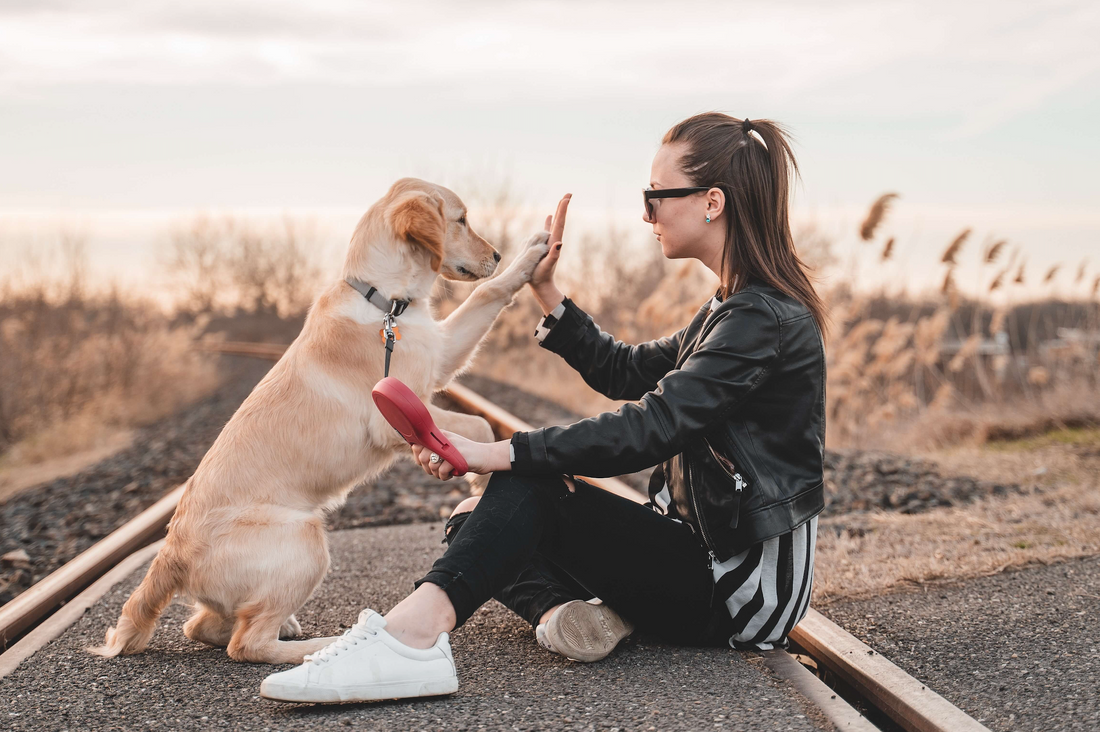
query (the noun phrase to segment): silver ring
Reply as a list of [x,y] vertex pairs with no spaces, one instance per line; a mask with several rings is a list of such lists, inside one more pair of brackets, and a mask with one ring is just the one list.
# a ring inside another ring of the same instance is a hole
[[433,464],[437,464],[441,462],[441,459],[439,455],[433,452],[430,456],[430,462]]

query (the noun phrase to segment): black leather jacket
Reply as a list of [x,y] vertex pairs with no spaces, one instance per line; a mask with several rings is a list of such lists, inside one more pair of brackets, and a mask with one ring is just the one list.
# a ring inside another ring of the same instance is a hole
[[690,509],[679,516],[696,526],[716,560],[724,561],[753,544],[790,531],[824,508],[825,361],[822,337],[808,308],[760,280],[753,279],[711,311],[707,301],[684,329],[670,336],[637,345],[626,344],[603,332],[586,313],[566,297],[564,312],[539,345],[562,356],[591,387],[610,398],[633,400],[617,409],[563,426],[552,426],[514,434],[512,471],[529,475],[552,473],[598,477],[621,475],[657,465],[649,489],[651,502],[666,480],[675,503]]

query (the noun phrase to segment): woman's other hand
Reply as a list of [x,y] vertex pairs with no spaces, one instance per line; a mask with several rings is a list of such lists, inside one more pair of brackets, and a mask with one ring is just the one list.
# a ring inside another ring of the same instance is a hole
[[564,296],[554,283],[554,273],[560,254],[568,206],[571,199],[571,194],[566,194],[559,203],[555,214],[546,218],[545,229],[550,232],[548,254],[540,261],[533,273],[529,284],[546,315],[563,300]]
[[[442,430],[445,437],[459,452],[467,462],[468,472],[479,474],[485,474],[499,470],[509,470],[511,466],[509,455],[509,440],[499,441],[491,443],[483,443],[470,440],[458,434],[446,430]],[[442,480],[449,480],[454,475],[454,467],[446,459],[434,464],[430,462],[431,450],[419,445],[411,445],[413,459],[425,472]]]

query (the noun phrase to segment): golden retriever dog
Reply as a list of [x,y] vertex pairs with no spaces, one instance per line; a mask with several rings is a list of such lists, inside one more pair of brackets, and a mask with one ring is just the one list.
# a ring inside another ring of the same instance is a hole
[[[105,645],[91,650],[104,657],[141,652],[152,637],[157,619],[176,594],[189,598],[197,610],[183,628],[188,639],[223,647],[235,661],[296,664],[334,638],[288,641],[302,630],[294,615],[321,582],[330,565],[323,514],[341,505],[354,485],[377,476],[409,447],[376,409],[370,390],[383,376],[386,349],[382,332],[384,311],[356,288],[376,287],[385,300],[409,300],[407,308],[395,319],[399,336],[394,345],[390,371],[425,401],[465,368],[501,310],[510,304],[548,250],[548,231],[531,236],[505,271],[479,285],[451,315],[438,322],[429,310],[429,296],[436,277],[472,282],[493,275],[501,255],[466,223],[466,207],[451,190],[418,179],[401,179],[360,219],[351,240],[342,279],[326,289],[312,304],[302,332],[232,416],[190,479],[169,525],[167,539],[138,588],[125,603],[118,623],[106,633]],[[484,443],[495,439],[489,424],[482,418],[428,406],[438,426]],[[475,485],[489,477],[469,475]]]

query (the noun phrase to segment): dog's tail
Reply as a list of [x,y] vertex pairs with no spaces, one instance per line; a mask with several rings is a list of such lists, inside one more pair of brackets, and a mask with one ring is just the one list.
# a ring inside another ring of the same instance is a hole
[[141,583],[123,606],[120,619],[115,627],[107,630],[104,645],[86,649],[92,653],[106,657],[138,653],[144,650],[153,635],[157,619],[172,600],[174,595],[182,586],[186,573],[186,569],[183,562],[178,561],[169,541],[158,553]]

